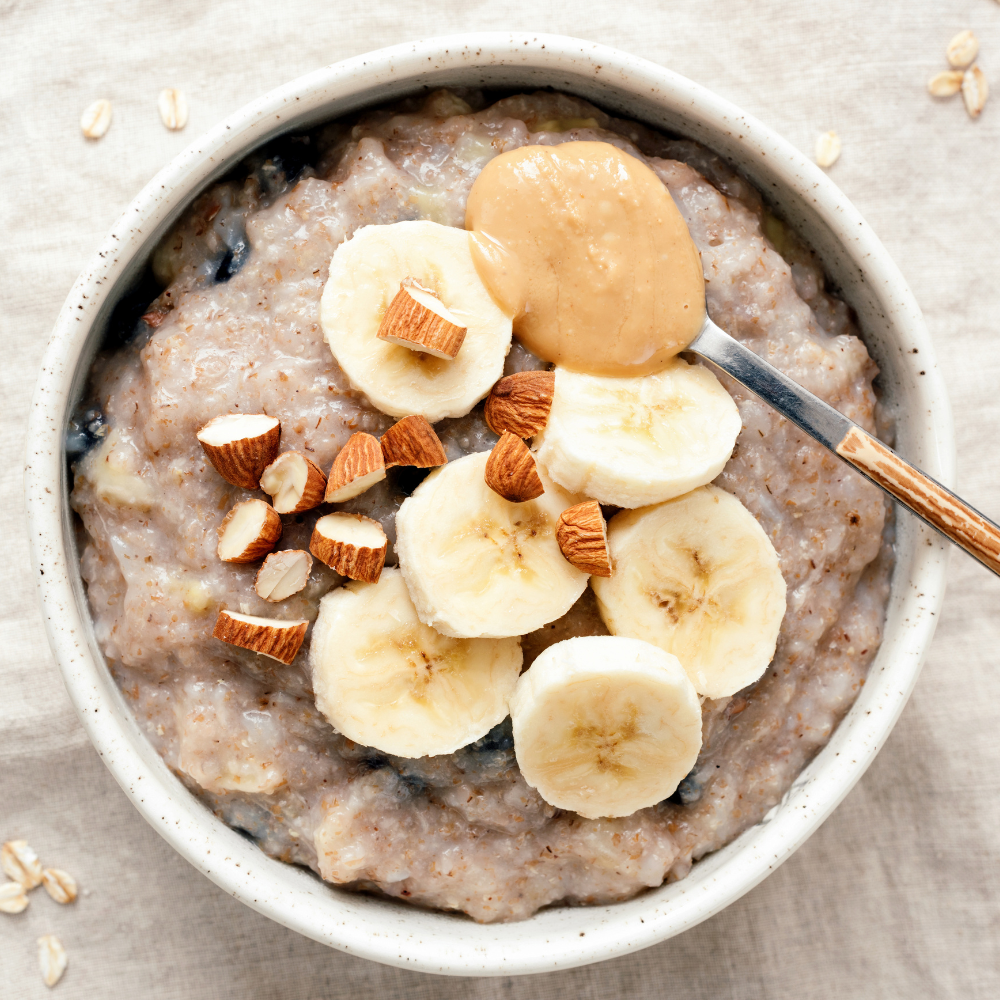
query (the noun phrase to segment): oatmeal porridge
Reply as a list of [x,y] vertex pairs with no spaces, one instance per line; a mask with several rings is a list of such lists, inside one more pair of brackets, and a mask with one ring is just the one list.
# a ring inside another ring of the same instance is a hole
[[[137,720],[166,763],[210,809],[277,859],[309,867],[330,882],[488,921],[521,920],[545,905],[613,903],[687,874],[693,863],[759,821],[825,743],[856,697],[880,642],[892,560],[891,527],[880,491],[724,375],[683,359],[658,359],[633,381],[609,362],[589,375],[549,364],[535,331],[520,331],[499,282],[484,298],[474,269],[453,271],[454,298],[433,295],[404,268],[393,280],[400,293],[360,347],[363,316],[336,330],[337,274],[359,275],[369,261],[459,258],[473,186],[490,161],[534,148],[554,157],[565,142],[598,146],[660,181],[701,256],[707,312],[724,329],[871,432],[876,428],[875,370],[846,305],[828,292],[819,262],[741,177],[707,149],[610,116],[575,97],[545,93],[488,100],[478,92],[439,92],[280,142],[199,197],[157,249],[151,267],[158,288],[94,366],[86,405],[70,436],[75,476],[72,503],[82,522],[82,567],[99,644]],[[631,798],[606,794],[599,806],[538,765],[545,719],[566,708],[566,671],[604,683],[600,658],[608,643],[634,651],[629,681],[681,713],[671,754],[642,758],[676,774],[664,789],[643,779]],[[630,492],[604,466],[624,469],[626,457],[600,437],[615,385],[641,381],[668,396],[682,380],[703,416],[686,418],[684,461],[731,426],[724,452],[683,466],[670,486],[628,472]],[[644,561],[726,559],[738,548],[771,603],[753,604],[757,645],[721,643],[722,625],[667,641],[662,630],[689,610],[660,587],[644,619]],[[515,595],[450,516],[468,496],[497,521],[533,510],[546,528],[518,536],[518,558],[537,566],[538,588]],[[353,663],[390,679],[405,643],[435,662],[462,662],[463,679],[393,704],[416,722],[410,731],[368,697]],[[402,367],[389,387],[368,382],[371,343],[438,377],[433,402],[407,396],[415,382]],[[739,538],[725,553],[670,544],[711,507],[712,538]],[[244,480],[224,471],[241,439],[269,442]],[[477,581],[489,600],[465,601],[454,581]],[[540,423],[520,404],[549,393]],[[408,258],[392,234],[422,241]],[[572,450],[578,429],[594,468]],[[406,340],[424,337],[419,363]]]

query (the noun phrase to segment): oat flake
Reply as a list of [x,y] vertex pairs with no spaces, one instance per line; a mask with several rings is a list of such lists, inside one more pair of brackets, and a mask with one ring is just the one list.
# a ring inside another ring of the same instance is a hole
[[24,839],[5,842],[0,850],[0,865],[7,876],[29,890],[39,885],[42,880],[42,867],[37,854]]
[[978,66],[973,66],[964,73],[962,84],[962,94],[966,109],[971,118],[977,118],[982,111],[988,96],[988,84],[985,76]]
[[183,129],[187,122],[188,116],[188,106],[183,92],[175,88],[168,88],[160,91],[158,99],[158,108],[162,122],[169,130],[178,130]]
[[949,64],[956,69],[963,69],[969,66],[975,59],[978,54],[979,48],[978,40],[971,30],[965,30],[955,35],[948,44],[946,52]]
[[77,896],[77,884],[74,878],[62,869],[46,868],[43,872],[42,878],[43,884],[50,897],[58,903],[65,904],[73,902]]
[[0,912],[10,914],[20,913],[28,906],[29,900],[24,887],[21,883],[14,881],[0,885]]
[[961,89],[964,73],[959,69],[939,72],[928,81],[928,90],[931,95],[937,97],[951,97]]
[[99,99],[87,107],[82,116],[80,122],[81,128],[85,136],[90,139],[100,139],[107,132],[111,122],[112,108],[110,101],[103,99]]
[[816,142],[815,153],[815,160],[820,167],[827,168],[834,164],[840,157],[842,146],[840,138],[836,132],[832,130],[819,136]]
[[40,967],[45,984],[50,987],[55,986],[64,973],[68,963],[67,955],[59,939],[52,934],[39,937],[37,941]]

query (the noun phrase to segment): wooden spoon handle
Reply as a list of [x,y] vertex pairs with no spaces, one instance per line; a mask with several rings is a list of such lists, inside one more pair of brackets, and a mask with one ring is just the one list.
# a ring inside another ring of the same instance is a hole
[[1000,528],[943,486],[910,464],[847,417],[799,385],[707,319],[704,328],[688,349],[709,360],[864,475],[929,524],[976,558],[992,571],[1000,576]]
[[1000,576],[1000,528],[939,483],[909,464],[896,453],[858,426],[854,424],[836,447],[837,454],[858,469],[879,486],[993,571]]

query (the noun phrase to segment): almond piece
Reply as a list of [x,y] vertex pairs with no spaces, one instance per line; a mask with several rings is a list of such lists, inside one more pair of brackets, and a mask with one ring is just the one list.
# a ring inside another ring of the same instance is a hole
[[263,470],[277,458],[280,439],[280,423],[276,418],[261,414],[226,414],[212,419],[197,432],[197,437],[211,462],[222,477],[232,484],[246,489],[257,490]]
[[381,445],[375,436],[362,432],[357,432],[351,436],[336,457],[330,471],[324,500],[329,503],[343,502],[361,494],[377,482],[385,479],[385,464]]
[[595,501],[586,501],[562,511],[558,519],[555,534],[560,549],[567,561],[577,568],[591,575],[608,577],[612,575],[606,525],[599,503]]
[[313,562],[312,557],[306,550],[292,549],[269,553],[266,557],[255,578],[254,587],[259,597],[271,603],[280,602],[301,591],[307,585]]
[[988,96],[988,84],[985,76],[978,66],[973,66],[963,74],[962,93],[964,103],[969,116],[974,119],[978,117],[982,111]]
[[448,459],[440,440],[425,417],[417,415],[402,418],[382,435],[380,442],[386,469],[399,465],[429,468],[446,464]]
[[956,69],[964,69],[972,64],[978,54],[979,48],[978,40],[971,30],[964,30],[953,37],[948,44],[946,51],[946,55],[950,66]]
[[523,371],[500,379],[492,388],[486,399],[484,416],[490,429],[498,435],[507,430],[521,438],[533,437],[545,427],[553,401],[555,376],[553,371]]
[[959,70],[950,70],[937,73],[928,82],[928,92],[935,97],[951,97],[961,89],[964,73]]
[[344,512],[335,512],[320,518],[316,523],[310,542],[310,552],[337,573],[352,579],[373,583],[378,581],[384,564],[387,547],[387,538],[379,522],[359,514]]
[[282,523],[276,511],[262,499],[253,499],[236,504],[226,516],[218,528],[218,540],[217,552],[221,561],[233,563],[248,563],[257,561],[273,550],[282,534]]
[[323,502],[327,481],[321,469],[306,456],[298,452],[287,452],[280,455],[264,470],[259,482],[260,489],[271,496],[273,509],[280,514],[292,514],[312,509]]
[[252,616],[221,609],[212,633],[214,637],[230,644],[253,651],[277,660],[287,665],[293,661],[303,643],[308,625],[308,620],[279,620]]
[[544,487],[538,474],[534,458],[527,446],[521,438],[505,430],[499,442],[492,449],[485,468],[485,481],[490,488],[508,501],[519,503],[536,498],[544,493]]
[[467,331],[434,293],[422,286],[413,279],[404,279],[400,285],[400,289],[386,310],[377,334],[378,339],[449,361],[455,358],[464,341]]

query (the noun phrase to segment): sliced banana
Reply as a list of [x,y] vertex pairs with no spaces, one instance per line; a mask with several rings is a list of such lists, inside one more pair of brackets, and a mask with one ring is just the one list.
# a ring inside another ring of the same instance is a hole
[[741,418],[733,400],[709,369],[677,358],[659,373],[633,378],[599,377],[556,368],[552,406],[545,428],[536,440],[537,458],[557,484],[607,504],[631,508],[661,502],[683,494],[716,478],[728,461],[741,428]]
[[375,585],[353,582],[330,592],[321,602],[311,641],[310,658],[317,707],[334,727],[351,740],[401,757],[420,757],[450,753],[478,739],[503,720],[522,665],[520,639],[458,639],[445,637],[419,621],[400,571],[388,568]]
[[[321,304],[321,321],[328,346],[355,388],[365,393],[374,405],[391,416],[424,415],[430,422],[466,415],[502,375],[504,360],[511,346],[512,319],[498,307],[476,272],[466,231],[426,221],[414,221],[364,227],[335,251]],[[382,318],[405,280],[414,281],[432,293],[467,332],[455,359],[436,357],[377,338]]]
[[760,678],[772,659],[786,604],[786,587],[775,550],[753,515],[732,495],[711,485],[656,506],[619,513],[609,522],[608,539],[615,572],[613,577],[591,579],[602,617],[612,634],[645,640],[678,657],[699,694],[715,699],[728,696]]
[[502,637],[526,634],[564,615],[585,590],[587,575],[570,564],[561,553],[554,533],[560,513],[580,499],[566,493],[541,474],[545,492],[535,499],[516,504],[499,496],[484,482],[488,451],[469,455],[433,471],[402,504],[396,516],[396,554],[420,620],[446,635],[460,637]]
[[590,818],[625,816],[669,797],[694,765],[702,744],[702,719],[698,695],[676,657],[646,642],[613,636],[589,636],[569,639],[549,646],[520,678],[510,704],[516,757],[523,777],[550,804]]

